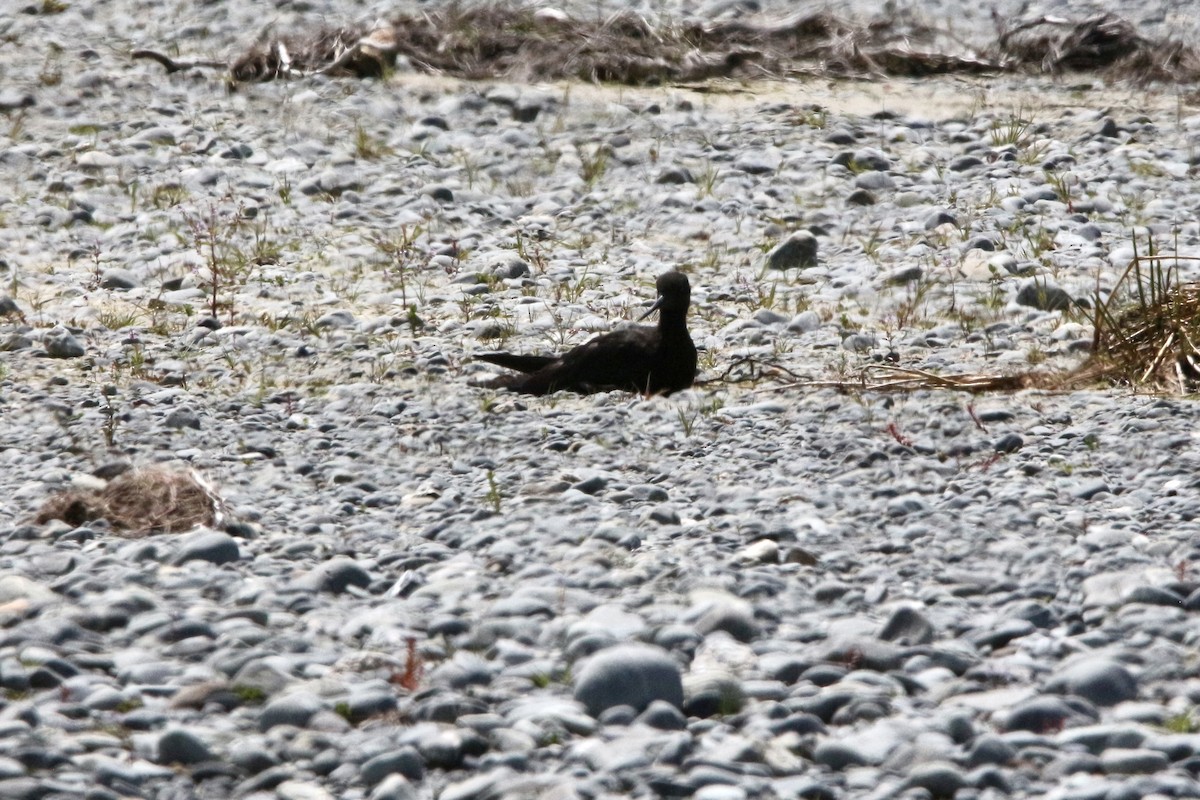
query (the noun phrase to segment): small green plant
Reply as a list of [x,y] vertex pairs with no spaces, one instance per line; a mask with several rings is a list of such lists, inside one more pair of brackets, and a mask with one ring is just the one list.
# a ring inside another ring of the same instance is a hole
[[914,281],[909,282],[906,295],[896,306],[894,312],[895,322],[897,330],[904,330],[917,327],[926,320],[927,313],[926,306],[931,292],[936,283],[923,275]]
[[408,276],[415,266],[425,266],[429,259],[428,254],[423,254],[418,242],[425,233],[424,226],[404,224],[394,233],[374,235],[370,240],[372,244],[388,262],[386,274],[395,279],[401,294],[401,304],[408,309],[410,327],[416,315],[416,307],[408,301]]
[[291,206],[293,195],[293,189],[291,181],[289,177],[284,175],[280,180],[276,188],[277,194],[281,202],[286,206]]
[[1029,120],[1024,118],[1019,110],[1004,119],[993,122],[989,134],[990,143],[994,147],[1012,145],[1022,148],[1031,142],[1034,136],[1033,123]]
[[1193,710],[1188,711],[1184,711],[1167,718],[1163,724],[1164,728],[1173,733],[1184,734],[1192,734],[1200,732],[1200,724]]
[[170,182],[155,186],[150,195],[149,201],[154,208],[162,210],[180,205],[188,196],[187,189],[178,183]]
[[[50,41],[46,46],[46,55],[37,76],[40,84],[45,87],[54,87],[61,84],[63,75],[61,62],[63,52],[62,47]],[[53,2],[53,0],[47,0],[47,2]]]
[[493,470],[487,470],[486,477],[488,488],[485,498],[495,513],[499,514],[501,510],[501,504],[503,497]]
[[224,297],[230,287],[236,285],[243,279],[249,260],[237,247],[236,238],[246,218],[240,211],[222,211],[214,201],[203,215],[185,215],[189,228],[192,247],[203,257],[208,310],[214,318],[218,318],[222,310],[228,310],[230,320],[234,315],[233,301]]
[[10,115],[8,137],[14,141],[19,141],[24,131],[27,115],[25,110],[21,109],[15,113]]
[[880,259],[879,252],[883,242],[882,232],[883,222],[876,222],[872,227],[866,240],[862,242],[862,246],[865,256],[872,261],[878,263]]
[[698,195],[701,198],[712,196],[721,179],[720,171],[712,161],[706,161],[704,167],[696,174],[695,178]]
[[1071,194],[1071,186],[1073,182],[1072,176],[1069,172],[1055,171],[1045,171],[1044,173],[1048,184],[1053,188],[1059,201],[1067,205],[1069,211],[1073,211],[1073,206]]
[[467,150],[459,151],[459,156],[466,185],[468,189],[473,189],[480,172],[481,167],[479,162],[471,156]]
[[581,163],[580,176],[588,187],[592,188],[604,174],[607,169],[609,157],[608,147],[603,143],[594,145],[590,152],[581,145],[577,145]]
[[533,194],[536,188],[533,180],[528,177],[523,177],[511,176],[504,181],[504,189],[511,197],[527,197]]
[[689,439],[692,435],[694,427],[700,415],[699,409],[686,409],[681,407],[676,410],[677,418],[681,425],[685,437]]
[[794,125],[799,126],[805,126],[820,129],[826,128],[828,119],[828,113],[824,108],[815,105],[809,106],[798,112],[792,115],[789,121]]
[[117,390],[115,386],[104,386],[100,392],[100,409],[102,416],[102,433],[106,446],[111,450],[115,445],[120,419],[118,411],[114,405],[112,398],[116,396]]
[[391,149],[386,144],[372,136],[360,123],[355,123],[355,153],[357,157],[367,160],[376,160],[391,153]]
[[139,316],[136,312],[128,311],[102,311],[97,314],[97,321],[106,328],[113,331],[138,324]]
[[258,266],[277,264],[282,260],[283,248],[281,244],[272,234],[272,229],[269,214],[264,213],[261,217],[257,218],[252,227],[251,232],[253,241],[248,256],[248,262]]

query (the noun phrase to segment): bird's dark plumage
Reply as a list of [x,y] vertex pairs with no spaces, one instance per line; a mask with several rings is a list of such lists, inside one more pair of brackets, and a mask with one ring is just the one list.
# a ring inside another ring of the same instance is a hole
[[559,356],[488,353],[478,355],[479,359],[522,373],[499,378],[491,385],[529,394],[540,395],[563,390],[587,393],[617,389],[649,394],[667,394],[690,387],[694,382],[697,364],[697,351],[687,329],[686,316],[690,303],[690,283],[683,273],[672,271],[659,276],[656,285],[659,298],[644,317],[657,310],[660,314],[658,326],[629,326],[597,337]]

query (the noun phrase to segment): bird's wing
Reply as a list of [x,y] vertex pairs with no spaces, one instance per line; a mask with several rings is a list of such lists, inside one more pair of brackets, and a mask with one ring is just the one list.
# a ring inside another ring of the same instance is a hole
[[596,387],[618,386],[623,387],[636,385],[644,381],[653,352],[657,330],[647,326],[630,326],[599,336],[565,353],[561,358],[561,365],[551,369],[558,374],[560,383],[586,385]]

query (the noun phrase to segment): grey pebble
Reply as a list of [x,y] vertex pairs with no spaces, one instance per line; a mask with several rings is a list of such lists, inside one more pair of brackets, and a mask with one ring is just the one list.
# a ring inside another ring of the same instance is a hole
[[842,771],[852,767],[862,766],[871,763],[869,758],[862,753],[849,742],[834,740],[826,738],[819,742],[813,750],[813,762],[836,771]]
[[675,705],[663,700],[653,700],[637,718],[637,721],[661,730],[684,730],[687,725],[687,719]]
[[1039,733],[1061,729],[1068,721],[1080,719],[1079,712],[1060,698],[1051,696],[1039,696],[1017,704],[1003,715],[1003,730],[1010,731],[1021,730]]
[[219,565],[235,562],[242,556],[237,541],[226,533],[208,530],[200,530],[187,535],[180,540],[178,549],[170,560],[177,565],[197,560]]
[[0,91],[0,111],[9,112],[18,110],[36,105],[36,97],[31,93],[7,88]]
[[303,588],[340,594],[353,587],[364,589],[371,584],[370,574],[352,558],[335,558],[323,563],[298,580],[297,584]]
[[132,271],[125,269],[112,267],[105,270],[102,274],[100,280],[100,284],[101,288],[109,289],[126,290],[138,288],[141,283]]
[[200,431],[201,423],[199,416],[196,412],[189,409],[176,409],[169,413],[164,421],[166,427],[178,430],[188,428]]
[[324,707],[319,698],[307,692],[295,692],[271,701],[261,711],[258,718],[258,726],[261,731],[267,731],[276,726],[283,725],[305,728],[309,723]]
[[1155,750],[1112,748],[1104,751],[1099,757],[1101,769],[1108,774],[1153,774],[1165,770],[1170,766],[1170,762],[1166,755]]
[[641,711],[658,699],[679,708],[683,702],[683,689],[681,671],[675,661],[661,648],[637,644],[623,644],[603,650],[587,659],[578,671],[573,695],[594,717],[613,706],[628,705]]
[[1056,672],[1047,683],[1047,690],[1080,696],[1097,705],[1108,706],[1136,698],[1138,693],[1137,681],[1127,668],[1116,662],[1102,658],[1082,659]]
[[879,639],[907,645],[927,644],[933,641],[935,636],[935,631],[929,619],[916,608],[910,605],[901,605],[895,609],[878,634]]
[[954,797],[958,791],[967,785],[967,780],[958,767],[946,762],[933,762],[915,765],[909,773],[904,783],[908,786],[924,789],[935,797]]
[[390,774],[372,789],[369,796],[370,800],[417,800],[420,796],[417,791],[405,776],[398,774]]
[[1017,293],[1016,302],[1021,305],[1043,310],[1065,310],[1070,307],[1072,301],[1070,295],[1063,289],[1044,280],[1032,279],[1023,283]]
[[80,358],[86,354],[86,350],[83,344],[72,334],[64,328],[57,327],[46,332],[42,340],[47,354],[50,358],[66,359]]
[[793,233],[786,239],[774,247],[766,256],[766,264],[768,268],[776,270],[800,269],[815,266],[817,262],[818,243],[816,238],[811,232],[802,230]]
[[189,731],[177,728],[166,731],[158,738],[157,755],[158,762],[164,764],[178,764],[187,765],[214,760],[215,756],[212,751],[204,741]]
[[1013,433],[1008,433],[996,440],[993,444],[993,449],[998,453],[1011,453],[1020,450],[1024,445],[1024,439],[1019,434]]

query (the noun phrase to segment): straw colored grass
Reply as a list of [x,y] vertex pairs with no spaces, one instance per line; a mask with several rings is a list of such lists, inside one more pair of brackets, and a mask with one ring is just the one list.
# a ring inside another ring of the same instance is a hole
[[96,520],[105,520],[118,532],[133,538],[154,534],[183,532],[199,526],[218,526],[225,515],[224,503],[211,486],[196,471],[159,467],[152,467],[129,471],[109,481],[103,489],[96,491],[67,490],[49,498],[36,515],[35,522],[43,524],[52,520],[61,520],[71,525],[80,526]]

